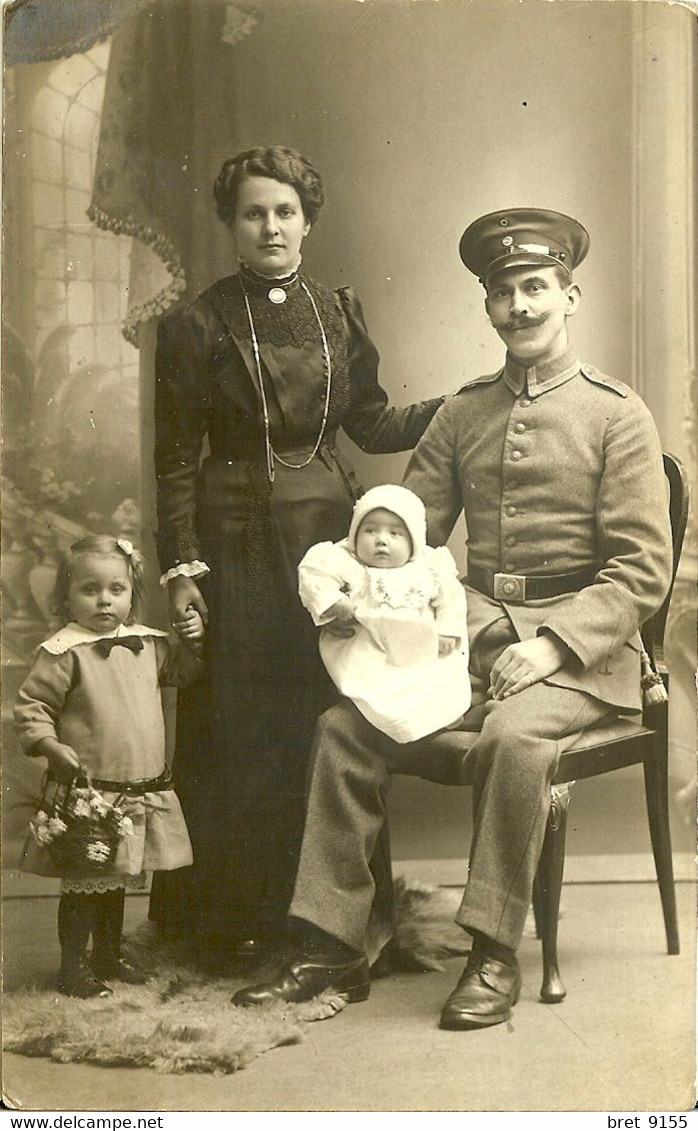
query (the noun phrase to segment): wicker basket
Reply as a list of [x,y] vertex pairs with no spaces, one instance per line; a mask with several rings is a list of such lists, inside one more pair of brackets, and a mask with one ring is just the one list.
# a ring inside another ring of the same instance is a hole
[[64,871],[99,874],[105,871],[113,864],[117,851],[120,837],[111,829],[98,826],[88,819],[73,818],[69,824],[67,832],[47,846],[49,854],[56,867]]
[[[75,779],[67,786],[58,784],[47,776],[32,824],[34,834],[40,844],[44,844],[53,863],[59,871],[84,874],[101,874],[110,868],[114,862],[123,833],[118,826],[123,813],[118,807],[120,799],[114,804],[108,803],[92,786],[89,777],[81,770],[81,774],[87,782],[87,788],[77,788]],[[60,820],[64,827],[62,832],[48,839],[45,833],[53,819]],[[42,829],[37,836],[38,825]],[[95,808],[97,799],[100,804]]]

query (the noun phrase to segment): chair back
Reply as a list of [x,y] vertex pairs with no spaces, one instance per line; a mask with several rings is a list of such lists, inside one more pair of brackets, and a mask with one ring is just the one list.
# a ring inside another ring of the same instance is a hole
[[669,487],[669,508],[673,555],[671,585],[663,604],[643,626],[641,632],[645,648],[655,664],[663,662],[663,646],[665,629],[673,588],[683,544],[687,521],[689,501],[689,487],[685,470],[681,462],[674,456],[664,452],[663,459],[665,472]]

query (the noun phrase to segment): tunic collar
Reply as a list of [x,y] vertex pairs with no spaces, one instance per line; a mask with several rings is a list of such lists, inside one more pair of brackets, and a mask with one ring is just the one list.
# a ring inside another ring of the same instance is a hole
[[552,360],[527,368],[521,365],[508,354],[503,372],[505,382],[516,395],[520,395],[525,389],[531,398],[558,387],[572,378],[580,369],[580,360],[569,345],[565,352]]
[[90,644],[102,639],[123,636],[139,636],[143,637],[152,636],[167,637],[168,633],[164,631],[139,624],[129,625],[120,625],[114,630],[106,632],[94,632],[79,625],[75,622],[71,622],[45,641],[39,646],[53,655],[60,655],[80,644]]

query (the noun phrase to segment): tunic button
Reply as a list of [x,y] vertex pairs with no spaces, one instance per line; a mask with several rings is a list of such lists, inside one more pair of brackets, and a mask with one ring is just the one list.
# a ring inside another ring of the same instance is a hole
[[517,540],[515,536],[510,535],[506,537],[505,542],[507,546],[512,546],[516,545]]
[[510,505],[505,508],[506,515],[513,518],[517,513],[517,509],[515,505]]
[[504,564],[504,572],[513,572],[515,568],[514,564],[507,560]]
[[511,460],[515,461],[519,461],[522,457],[522,453],[519,449],[514,449],[511,453]]
[[520,434],[526,431],[526,427],[524,423],[520,422],[517,422],[514,427],[514,431]]
[[522,407],[529,407],[532,403],[530,399],[528,398],[522,398],[519,403],[520,403]]

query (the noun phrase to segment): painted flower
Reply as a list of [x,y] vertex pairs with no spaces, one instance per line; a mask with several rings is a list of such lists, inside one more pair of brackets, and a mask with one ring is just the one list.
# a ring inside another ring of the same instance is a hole
[[118,823],[117,830],[119,837],[125,837],[132,836],[134,831],[133,821],[128,816],[122,816]]
[[54,838],[61,835],[67,831],[67,825],[61,818],[54,816],[49,819],[47,828],[52,837]]

